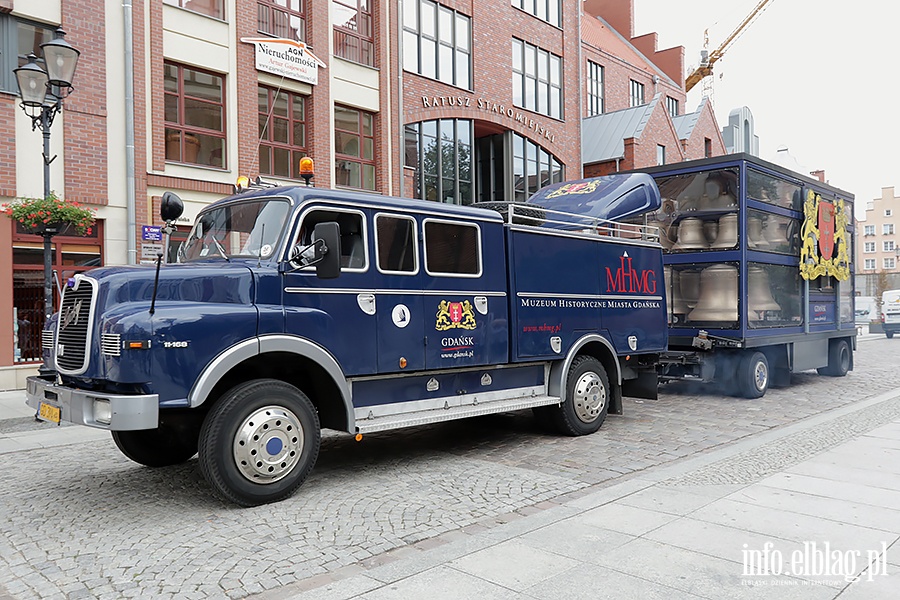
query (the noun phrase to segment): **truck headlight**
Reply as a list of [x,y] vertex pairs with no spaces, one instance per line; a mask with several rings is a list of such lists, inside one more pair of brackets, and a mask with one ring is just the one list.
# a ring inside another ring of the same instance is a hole
[[107,425],[111,424],[111,408],[109,400],[104,399],[94,398],[93,401],[93,415],[96,422]]

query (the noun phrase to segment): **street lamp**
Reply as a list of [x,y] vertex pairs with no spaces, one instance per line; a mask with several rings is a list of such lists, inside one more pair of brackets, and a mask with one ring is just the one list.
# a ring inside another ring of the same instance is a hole
[[[62,109],[63,100],[73,91],[72,83],[80,52],[64,40],[65,32],[60,28],[56,28],[54,39],[41,45],[46,71],[37,64],[37,58],[33,53],[29,54],[27,64],[14,70],[20,95],[22,99],[20,106],[32,121],[32,130],[40,129],[43,135],[44,189],[44,198],[50,197],[50,164],[56,157],[50,157],[50,131],[54,118]],[[44,311],[45,323],[53,312],[52,275],[52,254],[51,237],[60,231],[49,227],[43,230],[44,288]]]

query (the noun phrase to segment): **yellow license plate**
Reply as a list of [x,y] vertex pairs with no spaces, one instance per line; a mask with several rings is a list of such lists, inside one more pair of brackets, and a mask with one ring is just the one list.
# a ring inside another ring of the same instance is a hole
[[60,422],[60,408],[43,402],[40,405],[38,414],[41,419],[59,424]]

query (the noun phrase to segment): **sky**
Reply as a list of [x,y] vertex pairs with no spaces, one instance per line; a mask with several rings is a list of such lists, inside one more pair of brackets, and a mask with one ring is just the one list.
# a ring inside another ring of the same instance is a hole
[[[828,183],[855,195],[857,218],[863,218],[866,203],[882,196],[882,187],[896,187],[895,193],[900,196],[900,114],[894,104],[900,101],[900,37],[900,3],[895,0],[864,0],[848,4],[818,0],[770,0],[761,14],[737,38],[713,67],[713,104],[719,127],[727,125],[730,111],[747,105],[753,116],[761,158],[777,163],[777,148],[785,147],[805,173],[822,168]],[[686,74],[698,65],[704,39],[704,30],[708,30],[708,51],[716,49],[756,6],[760,0],[634,0],[635,36],[657,31],[659,50],[680,45],[685,47],[684,59]],[[689,92],[685,112],[695,111],[702,99],[702,82]]]

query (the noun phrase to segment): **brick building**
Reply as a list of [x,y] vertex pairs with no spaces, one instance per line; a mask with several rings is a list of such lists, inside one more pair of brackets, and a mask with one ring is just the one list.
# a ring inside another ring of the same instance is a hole
[[881,198],[876,198],[867,202],[863,220],[856,222],[855,259],[857,267],[856,274],[857,278],[856,289],[861,295],[876,296],[886,289],[897,289],[900,285],[900,200],[893,187],[883,187]]
[[[62,25],[71,44],[82,51],[71,94],[52,131],[51,190],[96,208],[99,220],[90,237],[54,237],[54,267],[61,281],[91,266],[135,263],[155,254],[155,240],[142,241],[142,225],[158,224],[158,201],[165,190],[174,190],[187,206],[173,244],[183,238],[200,208],[229,192],[239,174],[286,182],[299,181],[298,161],[304,154],[316,159],[316,186],[367,189],[378,193],[454,203],[523,199],[550,182],[725,153],[711,107],[705,101],[693,113],[685,113],[683,47],[658,50],[656,34],[634,36],[632,0],[239,0],[0,0],[0,136],[0,200],[42,195],[41,138],[17,104],[14,70]],[[0,328],[0,390],[19,386],[39,355],[43,277],[41,239],[0,220],[0,319],[15,326]]]

